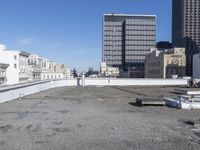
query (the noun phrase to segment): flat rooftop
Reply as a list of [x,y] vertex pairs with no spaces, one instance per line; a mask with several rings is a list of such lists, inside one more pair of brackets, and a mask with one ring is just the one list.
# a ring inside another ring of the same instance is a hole
[[152,15],[140,14],[127,14],[113,13],[107,13],[109,14],[104,14],[104,16],[128,16],[132,17],[137,16],[135,17],[141,16],[152,17],[156,17],[156,15]]
[[64,150],[68,149],[79,150],[131,150],[152,150],[156,149],[169,150],[186,150],[190,149],[195,150],[200,150],[200,114],[199,110],[182,110],[166,107],[157,107],[153,106],[139,107],[132,105],[138,97],[176,97],[175,89],[178,87],[101,87],[67,87],[57,88],[28,96],[22,99],[0,104],[0,150]]

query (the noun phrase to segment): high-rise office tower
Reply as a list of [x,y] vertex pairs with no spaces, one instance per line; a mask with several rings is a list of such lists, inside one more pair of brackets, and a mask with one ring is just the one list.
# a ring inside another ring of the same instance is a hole
[[187,62],[186,73],[188,76],[192,76],[192,69],[193,55],[198,52],[200,52],[200,0],[172,0],[173,5],[172,20],[172,40],[173,46],[178,47],[184,47],[186,48]]
[[118,14],[105,14],[103,17],[103,56],[102,61],[106,62],[108,66],[117,67],[122,71],[132,70],[136,74],[132,77],[144,77],[144,64],[145,56],[150,50],[150,48],[155,47],[156,39],[156,16],[152,15],[140,15]]

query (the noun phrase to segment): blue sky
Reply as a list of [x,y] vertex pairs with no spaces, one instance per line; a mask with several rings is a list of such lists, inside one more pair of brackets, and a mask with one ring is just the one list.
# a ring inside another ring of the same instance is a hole
[[16,49],[23,50],[45,56],[53,60],[57,63],[64,63],[71,69],[75,68],[80,71],[87,70],[89,65],[98,70],[101,59],[102,47],[102,17],[104,13],[118,13],[141,14],[157,15],[157,41],[163,40],[167,40],[171,41],[171,0],[5,0],[1,2],[0,16],[1,20],[0,31],[0,43],[6,44],[9,49]]

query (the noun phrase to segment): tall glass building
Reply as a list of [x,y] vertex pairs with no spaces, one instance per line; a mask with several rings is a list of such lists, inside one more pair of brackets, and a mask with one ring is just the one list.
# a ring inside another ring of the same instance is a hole
[[150,48],[155,47],[156,41],[156,16],[152,15],[148,15],[116,14],[105,14],[103,17],[103,55],[102,61],[106,62],[108,66],[117,67],[124,72],[129,71],[133,71],[133,77],[144,77],[144,65],[145,55],[149,52]]
[[178,47],[184,47],[186,48],[187,62],[186,72],[188,76],[192,76],[192,72],[193,56],[196,53],[200,52],[200,0],[173,0],[172,2],[173,6],[172,19],[172,40],[173,46]]

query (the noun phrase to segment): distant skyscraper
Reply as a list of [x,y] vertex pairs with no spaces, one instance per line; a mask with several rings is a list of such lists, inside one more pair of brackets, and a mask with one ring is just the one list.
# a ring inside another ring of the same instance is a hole
[[137,72],[133,77],[144,77],[144,64],[145,56],[150,50],[150,48],[155,47],[156,35],[156,16],[152,15],[139,15],[117,14],[105,14],[103,18],[103,61],[107,63],[108,66],[117,67],[122,71],[126,71],[131,70]]
[[192,72],[193,54],[197,53],[200,49],[200,0],[173,0],[172,27],[172,40],[173,46],[178,47],[184,47],[186,48],[187,62],[186,74],[190,76],[192,76]]

